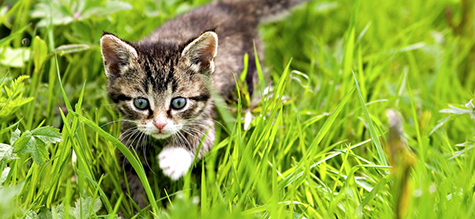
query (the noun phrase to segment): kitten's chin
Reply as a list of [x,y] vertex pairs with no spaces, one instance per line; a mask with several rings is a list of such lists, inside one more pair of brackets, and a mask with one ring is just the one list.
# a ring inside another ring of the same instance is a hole
[[170,137],[173,135],[170,133],[151,133],[153,134],[148,134],[151,136],[156,139],[165,139]]

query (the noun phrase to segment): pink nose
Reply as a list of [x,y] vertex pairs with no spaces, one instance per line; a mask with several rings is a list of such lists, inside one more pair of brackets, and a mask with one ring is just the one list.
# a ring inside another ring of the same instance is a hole
[[157,129],[162,130],[167,124],[166,122],[162,121],[157,121],[153,123],[154,125]]

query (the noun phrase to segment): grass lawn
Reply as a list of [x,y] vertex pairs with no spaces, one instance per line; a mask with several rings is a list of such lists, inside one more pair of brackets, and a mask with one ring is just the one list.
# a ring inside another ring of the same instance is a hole
[[[182,179],[165,187],[161,186],[165,179],[143,177],[150,206],[139,210],[121,190],[121,165],[116,155],[117,150],[128,150],[118,140],[121,118],[106,94],[106,81],[100,52],[99,39],[105,30],[128,40],[138,41],[162,23],[207,2],[207,0],[86,1],[54,0],[49,1],[5,0],[0,7],[0,218],[115,218],[119,215],[138,218],[429,218],[475,218],[475,108],[473,103],[475,83],[475,2],[468,0],[385,1],[365,0],[313,1],[295,9],[282,19],[261,25],[260,31],[265,47],[265,55],[260,65],[265,74],[253,97],[245,96],[228,107],[220,106],[214,149]],[[132,153],[126,154],[142,177],[150,169],[146,164],[143,168]],[[151,168],[158,171],[156,162],[151,162]]]

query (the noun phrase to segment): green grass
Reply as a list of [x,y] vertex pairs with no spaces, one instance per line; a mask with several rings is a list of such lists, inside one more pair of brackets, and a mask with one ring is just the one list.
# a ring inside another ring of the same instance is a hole
[[[298,8],[282,20],[262,25],[260,30],[265,46],[265,56],[260,64],[266,74],[254,97],[263,99],[249,111],[249,98],[243,98],[230,107],[221,107],[215,148],[183,179],[166,188],[161,187],[160,179],[145,178],[146,167],[141,168],[133,153],[125,154],[141,175],[151,204],[138,212],[122,192],[120,183],[121,173],[116,150],[127,151],[117,139],[120,128],[119,116],[106,94],[106,83],[98,41],[104,30],[130,40],[138,40],[147,35],[161,23],[207,2],[203,0],[185,1],[125,1],[121,3],[110,1],[20,1],[5,1],[0,9],[0,170],[0,218],[114,218],[118,214],[139,218],[386,218],[475,218],[475,108],[467,102],[474,98],[475,80],[475,6],[468,0],[387,1],[347,0],[325,2],[315,1]],[[262,96],[267,86],[273,86],[272,96]],[[244,119],[253,116],[248,129]]]

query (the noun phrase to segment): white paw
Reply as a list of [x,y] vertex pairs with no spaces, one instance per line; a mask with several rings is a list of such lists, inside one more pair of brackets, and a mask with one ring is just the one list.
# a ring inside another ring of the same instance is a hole
[[167,148],[164,148],[158,156],[159,161],[159,165],[165,175],[169,177],[173,180],[177,180],[186,174],[191,165],[193,161],[193,155],[187,150],[183,148],[177,147],[171,147]]

